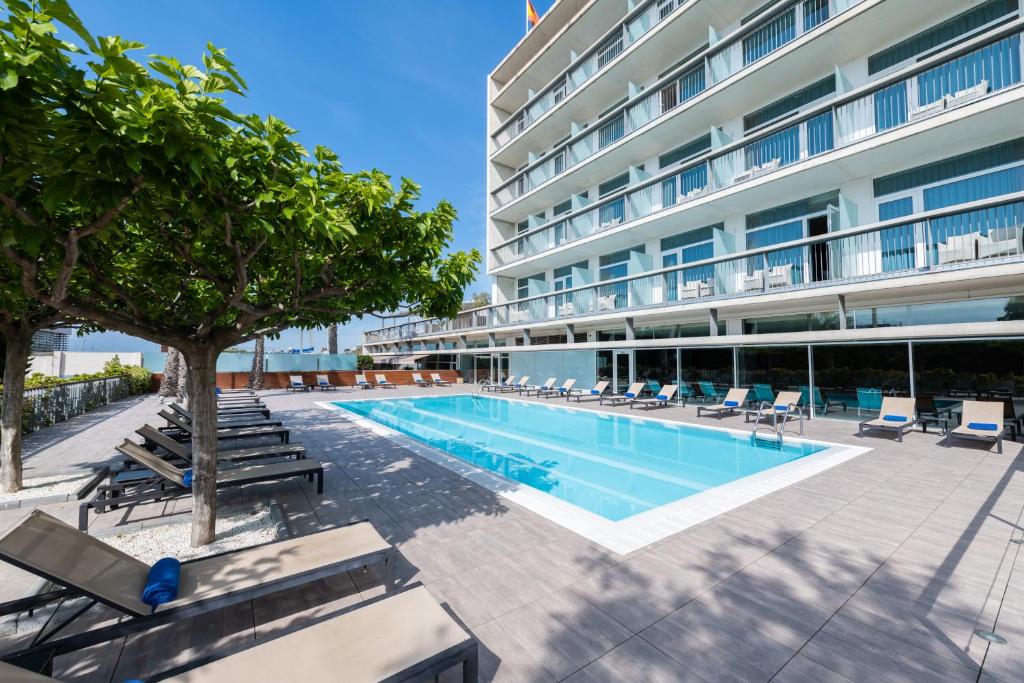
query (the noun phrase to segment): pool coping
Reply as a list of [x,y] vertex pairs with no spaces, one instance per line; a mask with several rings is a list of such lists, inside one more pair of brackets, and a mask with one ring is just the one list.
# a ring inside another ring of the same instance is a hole
[[[825,450],[793,460],[631,516],[620,521],[613,521],[544,492],[478,467],[393,429],[329,402],[316,402],[320,407],[337,413],[348,421],[399,444],[415,453],[460,475],[500,496],[621,555],[637,551],[651,544],[812,476],[872,450],[868,447],[843,444],[800,437],[787,437],[787,441],[828,446]],[[647,416],[612,413],[587,407],[552,405],[548,408],[598,413],[604,415],[726,432],[746,437],[751,432],[715,425],[702,425]],[[546,405],[505,396],[484,396],[488,398],[537,405]],[[395,400],[375,397],[346,399],[345,402]],[[473,396],[473,392],[458,392],[443,396]],[[397,396],[396,400],[433,397]]]

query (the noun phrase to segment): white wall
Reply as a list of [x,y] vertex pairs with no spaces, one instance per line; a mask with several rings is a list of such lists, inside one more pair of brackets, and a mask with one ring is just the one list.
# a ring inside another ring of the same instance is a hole
[[67,376],[81,374],[101,372],[105,363],[118,356],[123,365],[133,365],[142,366],[142,352],[54,352],[33,355],[29,370],[30,374],[37,372],[50,376]]

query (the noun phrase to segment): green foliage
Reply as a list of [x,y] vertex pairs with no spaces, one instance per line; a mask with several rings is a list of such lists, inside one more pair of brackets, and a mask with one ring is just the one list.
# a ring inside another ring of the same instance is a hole
[[374,360],[372,356],[368,355],[363,355],[359,354],[361,355],[357,355],[357,361],[356,366],[358,370],[372,370],[374,367]]
[[[33,373],[25,379],[25,389],[53,388],[72,383],[84,381],[114,377],[121,377],[126,380],[130,395],[136,395],[150,392],[151,387],[152,373],[141,366],[123,365],[112,360],[105,364],[104,371],[96,373],[85,373],[63,377],[48,376],[40,373]],[[0,392],[4,388],[0,386]]]
[[[273,117],[243,116],[228,110],[220,96],[227,92],[243,94],[247,86],[223,51],[209,44],[201,66],[190,66],[168,56],[154,56],[145,64],[131,57],[143,45],[118,37],[93,37],[64,0],[9,1],[0,22],[0,205],[0,249],[32,300],[92,323],[184,349],[201,344],[221,350],[242,341],[290,327],[319,327],[375,312],[404,308],[428,316],[452,317],[462,305],[464,287],[475,277],[479,253],[448,252],[456,210],[444,200],[426,212],[417,208],[420,186],[404,177],[396,184],[381,171],[345,172],[335,152],[319,146],[309,155],[294,139],[295,130]],[[55,21],[69,28],[84,44],[78,48],[55,37]]]

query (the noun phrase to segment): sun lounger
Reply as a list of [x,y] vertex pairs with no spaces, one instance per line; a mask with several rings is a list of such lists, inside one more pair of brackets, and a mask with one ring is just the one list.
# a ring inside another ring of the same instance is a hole
[[610,381],[600,381],[591,389],[586,391],[582,390],[571,390],[566,394],[567,401],[573,398],[578,402],[585,398],[589,400],[601,400],[609,387]]
[[355,384],[363,389],[372,389],[374,385],[367,380],[365,375],[361,374],[357,374],[355,377]]
[[671,405],[677,390],[677,385],[662,386],[658,394],[653,397],[635,399],[629,403],[631,409],[638,405],[642,406],[646,410],[652,407],[667,407]]
[[963,404],[961,422],[959,426],[947,432],[946,440],[946,446],[951,447],[954,439],[962,439],[991,442],[996,444],[998,453],[1003,453],[1002,444],[1005,431],[1004,420],[1004,406],[1002,401],[978,401],[964,400]]
[[521,388],[519,393],[529,396],[532,394],[540,395],[540,393],[550,390],[553,390],[557,378],[553,377],[549,377],[542,385],[536,386],[529,386]]
[[539,391],[537,395],[541,397],[546,398],[553,396],[567,396],[572,390],[576,380],[572,378],[565,381],[560,387],[553,387]]
[[749,390],[744,388],[732,388],[726,394],[721,403],[709,406],[697,406],[697,416],[700,417],[703,412],[712,413],[720,417],[733,414],[742,409],[745,404]]
[[[382,565],[386,591],[393,591],[395,550],[367,521],[257,546],[182,562],[177,598],[153,609],[140,598],[151,568],[146,564],[36,509],[0,536],[0,559],[64,588],[6,604],[0,614],[14,614],[72,598],[87,597],[85,606],[60,623],[51,625],[49,633],[40,633],[27,649],[3,657],[9,663],[33,662],[47,666],[57,656],[172,623],[177,623],[289,589],[299,588],[367,566]],[[98,602],[121,614],[116,622],[73,635],[56,638],[57,633]],[[432,633],[423,639],[424,645],[431,640]],[[276,680],[291,680],[290,675]]]
[[754,400],[761,403],[772,403],[775,399],[775,394],[772,389],[771,385],[767,384],[758,383],[752,385],[752,390],[754,394]]
[[[218,462],[241,462],[276,457],[289,457],[293,456],[297,459],[302,459],[306,457],[306,449],[302,444],[294,443],[282,443],[244,448],[226,449],[218,449],[217,454]],[[171,456],[190,465],[192,461],[192,451],[190,445],[179,442],[162,432],[147,424],[135,431],[144,439],[144,446],[151,450],[159,447],[165,450]]]
[[289,378],[289,389],[293,392],[299,391],[304,392],[312,390],[313,387],[305,384],[301,376],[297,375],[291,375]]
[[[290,430],[282,426],[266,425],[268,426],[238,427],[230,427],[218,428],[217,436],[218,440],[230,439],[253,438],[275,436],[285,443],[289,441]],[[193,434],[192,426],[177,415],[162,409],[158,414],[174,427],[182,438],[190,440]]]
[[623,394],[613,394],[607,397],[603,396],[599,399],[602,406],[604,400],[608,400],[613,406],[623,403],[629,403],[639,398],[645,385],[645,382],[637,382],[630,385]]
[[318,388],[322,391],[326,391],[330,390],[333,391],[337,389],[337,387],[331,383],[327,375],[316,375],[316,388]]
[[898,441],[902,441],[903,434],[915,425],[915,398],[900,398],[887,396],[881,399],[879,418],[863,421],[858,424],[858,436],[862,437],[865,430],[876,430],[887,431],[895,433]]
[[519,380],[511,383],[507,382],[505,384],[494,387],[494,392],[501,393],[512,392],[514,391],[519,392],[522,387],[528,387],[529,375],[525,375]]
[[503,387],[513,387],[515,382],[516,376],[514,375],[509,375],[505,380],[494,383],[485,384],[480,388],[484,391],[490,391],[494,392],[499,390]]
[[438,373],[431,373],[431,379],[436,386],[451,386],[452,383],[443,379]]
[[762,421],[770,418],[773,431],[778,432],[785,429],[785,423],[793,419],[799,419],[800,435],[804,433],[803,419],[804,415],[799,406],[801,396],[798,391],[780,391],[778,395],[767,401],[761,401],[756,414],[749,410],[746,415],[745,422],[749,422],[752,417],[755,422],[755,433]]
[[[249,683],[275,683],[298,680],[308,683],[333,683],[337,681],[410,681],[433,680],[453,667],[462,666],[462,681],[475,683],[478,679],[478,643],[421,585],[406,590],[378,597],[357,608],[276,637],[262,638],[254,644],[219,659],[204,658],[189,665],[199,665],[160,679],[173,683],[224,683],[230,681],[245,681]],[[0,679],[14,683],[52,683],[57,680],[0,663]]]
[[248,388],[227,389],[215,388],[215,393],[219,395],[228,396],[232,396],[247,395],[252,396],[256,394],[252,389]]
[[420,373],[412,373],[411,377],[414,383],[421,387],[428,387],[433,385],[433,383],[425,380]]
[[700,392],[702,401],[706,403],[710,401],[721,401],[724,396],[724,392],[718,389],[709,381],[697,381],[697,387]]
[[[260,417],[253,414],[237,414],[223,415],[218,413],[218,417],[217,424],[219,429],[261,426],[281,426],[283,421],[277,420],[271,420]],[[183,420],[191,424],[193,420],[193,414],[178,403],[171,403],[169,407]]]
[[376,386],[384,388],[397,388],[396,384],[389,382],[384,374],[375,374]]
[[[113,472],[109,483],[98,486],[96,496],[91,500],[81,503],[79,513],[79,529],[87,529],[88,511],[93,508],[98,513],[124,505],[157,501],[191,494],[190,480],[185,477],[190,470],[183,469],[147,450],[138,444],[127,439],[115,449],[141,466],[144,470]],[[307,458],[263,464],[251,465],[218,471],[216,485],[218,489],[236,487],[258,482],[273,481],[302,477],[310,481],[316,479],[318,495],[323,493],[323,468],[320,462],[314,459]]]
[[[264,406],[242,407],[218,407],[218,420],[225,420],[237,417],[248,418],[255,418],[259,416],[265,419],[269,419],[270,415],[270,411]],[[183,410],[187,412],[187,409],[179,403],[173,402],[167,405],[180,414]]]

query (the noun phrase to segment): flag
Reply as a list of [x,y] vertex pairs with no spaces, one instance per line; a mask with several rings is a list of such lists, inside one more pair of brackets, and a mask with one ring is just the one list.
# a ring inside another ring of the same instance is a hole
[[527,30],[529,30],[535,26],[539,22],[540,18],[532,4],[531,0],[526,0],[526,8]]

